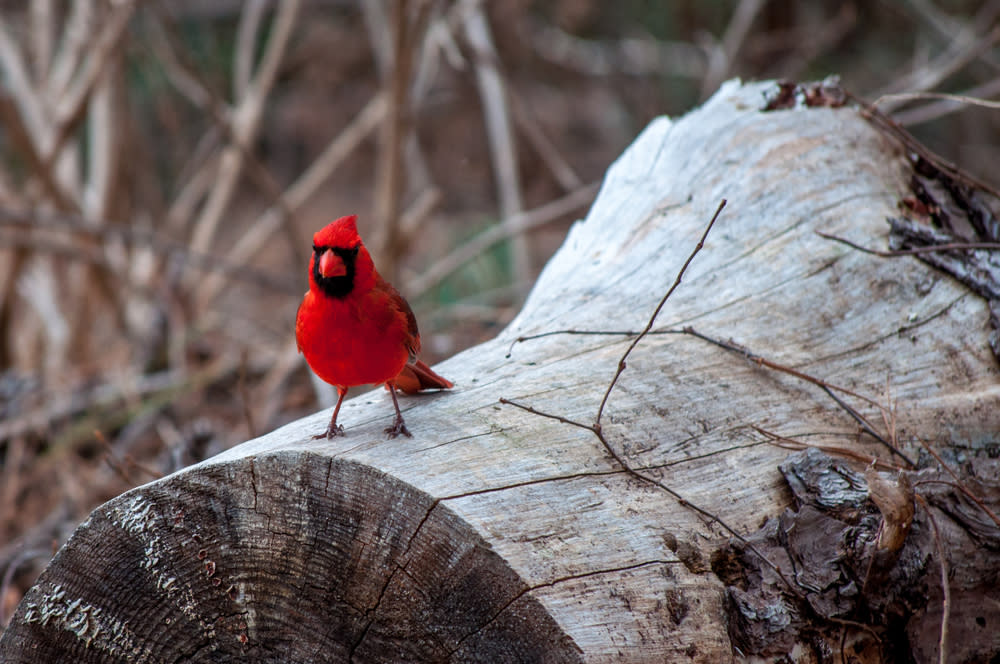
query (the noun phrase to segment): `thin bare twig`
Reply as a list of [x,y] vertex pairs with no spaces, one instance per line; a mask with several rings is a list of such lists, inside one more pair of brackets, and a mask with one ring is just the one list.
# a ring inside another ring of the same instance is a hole
[[918,437],[918,440],[923,447],[955,481],[954,486],[980,507],[994,522],[1000,528],[1000,517],[991,510],[984,502],[984,501],[971,492],[964,484],[961,479],[957,474],[925,440]]
[[[738,352],[757,364],[786,373],[816,385],[825,391],[832,399],[855,419],[864,430],[913,467],[913,462],[895,446],[878,433],[866,419],[836,395],[834,390],[853,396],[867,402],[882,411],[882,407],[875,401],[854,392],[769,360],[731,342],[724,342],[707,336],[690,327],[686,327],[680,332],[692,335],[731,351]],[[673,284],[658,304],[646,326],[631,343],[619,361],[616,372],[605,393],[599,407],[594,426],[595,432],[600,432],[601,420],[605,406],[618,379],[627,366],[627,359],[630,353],[643,338],[650,333],[655,320],[666,301],[680,283],[682,277],[688,266],[703,245],[705,239],[725,205],[727,201],[723,200],[695,248],[681,268]],[[516,339],[512,344],[524,339],[535,338],[552,334],[605,334],[610,335],[631,334],[631,332],[600,331],[596,332],[563,330],[544,333]],[[663,330],[651,333],[678,333],[674,330]]]
[[716,523],[731,536],[740,541],[780,578],[793,594],[802,597],[801,591],[789,581],[780,568],[763,554],[741,534],[715,514],[687,500],[678,492],[663,482],[632,467],[612,446],[597,423],[590,425],[536,409],[530,406],[504,398],[499,398],[500,403],[510,405],[536,415],[590,431],[595,435],[612,458],[626,473],[665,492],[675,499],[678,504],[699,514],[712,523]]
[[136,8],[135,0],[120,3],[111,16],[103,21],[102,29],[93,46],[88,51],[81,73],[74,79],[71,89],[59,100],[52,134],[50,139],[43,144],[42,167],[48,170],[52,168],[67,141],[83,118],[92,93],[99,80],[105,73],[118,49],[130,19]]
[[[913,91],[922,92],[934,87],[972,61],[989,51],[1000,38],[1000,27],[995,26],[984,34],[980,34],[978,29],[969,27],[951,41],[947,50],[925,66],[915,69],[905,76],[897,78],[878,95],[882,96],[899,91]],[[892,111],[899,104],[887,100],[884,105],[886,111]]]
[[404,243],[408,242],[411,237],[416,234],[423,223],[441,202],[443,198],[441,190],[435,187],[424,190],[410,206],[401,214],[399,222],[399,230]]
[[538,122],[525,102],[518,95],[511,95],[509,99],[514,119],[540,159],[544,163],[563,189],[568,192],[579,188],[584,184],[567,160],[562,156]]
[[874,400],[855,392],[770,360],[750,351],[746,348],[735,343],[719,340],[699,332],[689,326],[683,328],[686,333],[725,349],[741,354],[749,360],[761,366],[787,374],[820,387],[829,396],[854,419],[858,422],[864,431],[873,437],[906,462],[911,467],[915,467],[914,463],[902,452],[895,447],[879,433],[875,429],[867,419],[837,396],[834,392],[839,392],[861,400],[882,411],[884,407]]
[[[869,421],[864,417],[855,409],[838,397],[830,387],[821,385],[821,389],[858,423],[861,429],[886,447],[892,453],[897,455],[903,460],[912,468],[916,467],[915,463],[901,451],[889,440],[876,431]],[[880,406],[879,411],[884,414],[885,410]]]
[[847,92],[848,98],[863,106],[862,114],[878,128],[891,135],[901,142],[907,150],[914,153],[928,162],[944,173],[956,180],[974,186],[1000,198],[1000,190],[984,181],[962,170],[933,152],[917,140],[896,121],[878,108],[862,99]]
[[704,49],[686,41],[661,41],[648,36],[615,40],[593,40],[581,38],[552,25],[540,23],[532,26],[529,36],[529,46],[540,59],[588,76],[602,77],[625,74],[632,76],[656,76],[667,75],[699,80],[704,78],[708,66]]
[[[476,0],[462,0],[462,9],[465,13],[463,24],[463,32],[474,56],[473,60],[491,155],[502,223],[513,226],[512,219],[523,210],[523,200],[517,160],[516,144],[509,107],[507,86],[498,66],[498,58],[483,4]],[[523,276],[529,273],[529,248],[523,231],[510,229],[511,242],[512,274]]]
[[600,404],[593,424],[586,424],[562,416],[541,411],[530,406],[504,398],[500,398],[500,403],[513,406],[539,416],[555,420],[565,424],[588,430],[595,435],[611,458],[628,474],[665,492],[675,499],[678,504],[697,513],[712,523],[716,523],[731,536],[738,540],[776,574],[792,593],[801,598],[803,593],[787,578],[778,565],[771,561],[741,534],[717,515],[689,501],[678,492],[662,481],[634,468],[611,444],[605,435],[601,423],[602,414],[614,385],[626,367],[626,360],[639,341],[648,335],[657,317],[669,297],[680,284],[684,273],[696,255],[703,247],[706,238],[727,203],[723,198],[697,243],[697,244],[680,269],[673,283],[657,305],[644,328],[623,354],[619,361],[616,372],[609,384]]
[[234,50],[233,85],[233,99],[242,99],[245,95],[250,84],[253,68],[253,62],[257,45],[257,39],[267,6],[266,0],[248,0],[241,11],[237,31],[236,46]]
[[[874,101],[873,105],[878,106],[886,102],[900,101],[923,100],[932,99],[939,100],[943,100],[993,109],[1000,109],[1000,102],[987,100],[968,95],[930,92],[919,92],[915,93],[896,93],[883,95]],[[895,116],[898,122],[898,116]]]
[[[387,107],[384,94],[377,94],[367,104],[284,193],[285,206],[290,213],[295,214],[363,142],[366,137],[371,134],[385,115]],[[282,209],[272,206],[261,214],[227,251],[228,258],[235,263],[248,264],[255,254],[265,247],[283,218]],[[211,301],[226,284],[221,277],[211,277],[199,285],[199,292],[204,301]]]
[[887,375],[886,380],[886,406],[881,412],[884,426],[889,436],[893,448],[898,448],[898,440],[896,414],[896,402],[892,399],[891,382],[891,375]]
[[[106,269],[111,276],[121,280],[127,287],[131,286],[105,252],[89,243],[74,242],[60,243],[57,234],[63,233],[105,243],[118,240],[145,247],[162,256],[180,260],[187,266],[210,274],[218,273],[228,279],[235,279],[280,292],[298,294],[301,289],[295,281],[234,261],[193,252],[184,244],[173,241],[149,229],[106,223],[97,225],[86,222],[83,217],[35,210],[27,213],[0,205],[0,246],[26,247],[36,251],[91,263]],[[28,231],[41,226],[53,233],[43,237]],[[4,227],[10,227],[12,232],[6,233]]]
[[[635,336],[641,333],[638,331],[630,330],[624,331],[602,330],[587,330],[566,329],[562,330],[554,330],[535,334],[520,336],[513,340],[508,348],[505,358],[510,359],[514,345],[524,342],[550,336],[561,335],[596,336]],[[652,330],[647,332],[647,336],[670,334],[686,334],[685,330],[673,329],[667,329],[663,330]]]
[[893,118],[903,126],[913,126],[932,121],[958,111],[964,110],[972,106],[980,106],[993,107],[996,102],[985,99],[1000,93],[1000,77],[996,77],[990,81],[967,89],[958,94],[940,94],[918,93],[914,96],[918,98],[940,99],[935,102],[909,109],[893,112]]
[[644,337],[648,334],[660,312],[668,299],[680,284],[683,276],[689,266],[699,251],[703,248],[705,240],[728,201],[723,199],[720,203],[697,243],[679,270],[674,282],[660,300],[645,327],[636,337],[628,347],[620,359],[614,376],[610,382],[600,403],[595,420],[595,428],[600,431],[602,415],[612,390],[626,367],[626,361],[632,351]]
[[881,250],[868,248],[841,237],[816,230],[816,234],[826,239],[832,240],[868,254],[884,257],[895,257],[959,250],[973,250],[977,249],[1000,250],[1000,243],[992,242],[968,242],[950,243],[928,246],[896,250]]
[[866,455],[844,447],[825,445],[816,445],[803,442],[793,438],[785,437],[752,424],[751,428],[767,438],[769,443],[785,449],[801,450],[809,448],[814,448],[829,454],[853,460],[868,466],[872,465],[883,470],[902,470],[900,466],[881,460],[871,455]]
[[716,90],[720,83],[729,76],[735,58],[747,37],[756,18],[766,3],[762,0],[741,0],[734,11],[723,36],[720,42],[711,44],[707,47],[708,53],[708,67],[701,85],[700,95],[703,99]]
[[601,183],[592,183],[564,196],[532,210],[519,213],[513,217],[484,231],[439,260],[428,270],[411,281],[407,291],[408,296],[415,297],[421,295],[440,283],[454,271],[495,244],[511,237],[517,233],[523,233],[551,222],[591,202]]
[[683,328],[684,332],[727,350],[740,354],[753,363],[788,374],[817,386],[830,388],[859,399],[875,407],[881,406],[874,400],[852,391],[827,382],[786,366],[767,359],[732,341],[723,341],[704,334],[688,326]]
[[158,479],[164,476],[163,472],[144,464],[138,462],[127,452],[122,459],[119,459],[112,444],[100,430],[96,430],[92,433],[105,450],[105,460],[110,468],[129,486],[133,486],[137,483],[129,472],[130,469],[136,469],[153,478]]
[[[553,414],[538,410],[530,406],[502,397],[499,400],[500,403],[513,406],[535,415],[558,421],[562,423],[584,429],[595,433],[594,426],[569,419],[559,415]],[[613,450],[611,455],[617,459],[617,455]]]
[[220,161],[217,180],[195,223],[191,238],[191,248],[204,253],[210,246],[222,217],[234,193],[239,176],[246,162],[247,149],[243,147],[251,144],[258,128],[268,94],[274,84],[279,66],[291,37],[301,5],[301,0],[287,0],[276,6],[273,28],[257,69],[244,95],[232,113],[231,129],[235,140],[224,151]]
[[[301,264],[307,260],[292,224],[295,210],[274,176],[256,156],[250,146],[250,140],[256,130],[261,109],[253,110],[253,103],[263,105],[266,90],[276,72],[261,69],[244,89],[239,106],[232,112],[202,78],[197,68],[183,58],[175,28],[168,15],[161,11],[159,17],[160,32],[155,33],[162,38],[153,41],[153,48],[159,54],[169,78],[192,102],[207,112],[214,125],[203,144],[212,145],[217,133],[225,136],[229,144],[218,161],[205,162],[192,178],[192,189],[185,186],[170,214],[172,220],[179,219],[185,206],[193,211],[194,195],[212,187],[194,231],[192,248],[199,244],[199,223],[206,221],[206,214],[211,207],[219,215],[229,202],[222,197],[231,196],[235,183],[228,179],[237,176],[244,166],[274,202],[268,212],[274,214],[274,224],[284,231],[296,263]],[[201,310],[213,299],[221,282],[217,279],[208,286],[199,285],[197,306]],[[272,43],[279,36],[273,36],[260,66],[276,68],[278,56],[271,51]],[[282,15],[285,20],[281,39],[287,40],[295,17]],[[268,236],[274,231],[269,227]]]
[[393,2],[391,18],[393,63],[383,79],[383,90],[389,107],[379,137],[375,191],[375,204],[376,231],[371,243],[371,249],[376,255],[381,270],[389,281],[398,281],[398,264],[405,248],[400,226],[400,210],[407,183],[403,160],[403,151],[412,132],[411,111],[412,100],[410,87],[415,59],[430,16],[431,3],[423,0],[414,5],[414,17],[410,16],[408,3]]
[[[877,440],[902,459],[912,468],[916,465],[896,446],[894,438],[890,441],[880,434],[868,420],[855,409],[838,397],[835,392],[839,392],[859,399],[877,408],[885,416],[885,408],[874,400],[855,392],[762,357],[733,342],[728,342],[710,337],[688,326],[680,330],[675,329],[634,331],[608,331],[558,330],[519,337],[512,341],[506,357],[510,357],[514,345],[520,342],[558,334],[577,335],[616,336],[675,334],[688,334],[728,350],[742,354],[749,360],[758,364],[790,375],[818,386],[860,425],[862,430]],[[630,348],[637,344],[638,336]]]

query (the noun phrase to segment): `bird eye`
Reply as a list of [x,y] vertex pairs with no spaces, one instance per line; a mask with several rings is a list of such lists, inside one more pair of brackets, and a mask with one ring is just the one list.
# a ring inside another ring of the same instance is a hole
[[316,245],[313,245],[313,249],[314,253],[320,253],[322,252],[322,248]]

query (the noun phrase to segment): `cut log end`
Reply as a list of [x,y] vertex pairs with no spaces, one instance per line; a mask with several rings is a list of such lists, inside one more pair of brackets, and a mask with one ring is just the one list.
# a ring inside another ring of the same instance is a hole
[[24,599],[5,634],[5,662],[69,661],[80,662],[179,661],[200,657],[218,661],[280,657],[284,661],[430,661],[581,661],[581,653],[534,598],[518,575],[475,532],[444,505],[399,480],[355,462],[303,453],[250,457],[239,462],[207,466],[116,498],[91,515]]

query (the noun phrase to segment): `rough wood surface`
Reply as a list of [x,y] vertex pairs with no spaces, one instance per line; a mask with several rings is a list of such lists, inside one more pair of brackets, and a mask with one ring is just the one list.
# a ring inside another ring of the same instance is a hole
[[[729,536],[666,493],[622,471],[592,432],[498,403],[501,396],[589,425],[628,340],[622,336],[551,335],[510,345],[520,336],[562,330],[639,330],[672,282],[722,197],[730,203],[658,321],[660,330],[691,326],[718,339],[732,339],[769,358],[895,407],[895,436],[908,454],[917,456],[917,435],[937,447],[959,447],[970,455],[998,442],[1000,374],[987,342],[988,306],[958,282],[911,257],[885,260],[817,236],[817,229],[883,249],[898,201],[906,194],[911,167],[901,147],[871,126],[855,108],[761,111],[772,85],[730,82],[701,108],[678,120],[656,119],[610,170],[592,210],[546,267],[521,314],[497,339],[462,353],[438,368],[457,384],[450,392],[401,400],[414,438],[384,439],[389,397],[378,390],[345,403],[340,415],[348,436],[327,442],[310,440],[325,427],[330,413],[318,413],[107,503],[84,523],[23,601],[0,643],[4,661],[327,661],[722,662],[734,658],[727,587],[710,565]],[[765,443],[754,426],[785,436],[890,459],[886,449],[859,433],[856,423],[818,387],[767,369],[688,334],[647,336],[636,349],[609,401],[602,426],[607,439],[627,460],[748,536],[793,503],[779,468],[790,452]],[[844,397],[860,413],[881,425],[881,413],[865,401]]]

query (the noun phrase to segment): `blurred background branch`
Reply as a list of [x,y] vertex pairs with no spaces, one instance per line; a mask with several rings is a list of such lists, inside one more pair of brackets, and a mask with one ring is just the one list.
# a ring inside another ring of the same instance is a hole
[[786,0],[727,0],[715,3],[576,0],[283,0],[34,0],[28,3],[0,1],[0,440],[0,622],[54,548],[95,505],[158,473],[166,473],[316,409],[330,396],[313,385],[292,340],[295,309],[305,285],[311,233],[338,216],[356,212],[381,270],[410,298],[420,320],[426,359],[441,359],[494,334],[513,317],[538,272],[594,197],[605,169],[654,116],[685,113],[730,76],[811,79],[838,73],[850,91],[872,100],[884,93],[949,92],[958,97],[894,95],[880,105],[933,149],[996,184],[1000,112],[959,98],[1000,96],[1000,0],[897,0],[800,3]]

